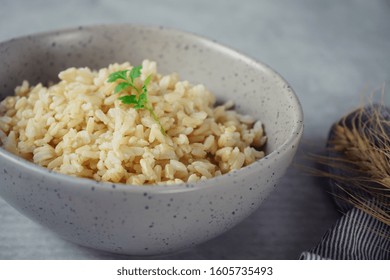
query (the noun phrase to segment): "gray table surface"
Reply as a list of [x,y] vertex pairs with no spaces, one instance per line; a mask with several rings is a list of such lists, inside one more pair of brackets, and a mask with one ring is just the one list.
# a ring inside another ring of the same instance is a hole
[[[216,40],[270,65],[289,81],[300,99],[305,112],[305,133],[296,158],[297,163],[309,152],[322,152],[329,127],[342,115],[361,104],[363,95],[380,88],[390,81],[390,2],[386,0],[299,1],[218,1],[201,0],[189,1],[170,0],[166,1],[101,1],[97,0],[81,1],[22,1],[0,0],[0,41],[32,33],[82,25],[122,22],[161,25],[193,32]],[[338,219],[339,215],[320,181],[304,174],[300,168],[292,166],[277,188],[254,214],[228,232],[199,246],[172,255],[156,257],[160,259],[296,259],[302,251],[314,246],[320,239],[323,233]],[[115,255],[84,248],[62,240],[52,233],[27,219],[0,199],[0,259],[131,259],[134,257]]]

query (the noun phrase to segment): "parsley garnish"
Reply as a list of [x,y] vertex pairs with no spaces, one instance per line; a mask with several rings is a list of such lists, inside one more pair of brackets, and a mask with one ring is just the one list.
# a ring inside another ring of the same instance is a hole
[[[121,81],[115,88],[114,93],[118,93],[125,92],[129,94],[122,96],[118,98],[124,104],[133,104],[135,110],[141,109],[145,109],[149,111],[154,120],[158,123],[163,134],[165,135],[166,133],[152,107],[148,101],[148,94],[147,87],[151,80],[152,76],[150,75],[146,78],[141,88],[137,88],[135,85],[135,80],[140,77],[142,68],[142,65],[134,67],[130,70],[121,70],[110,74],[107,81],[108,82],[113,83],[111,82]],[[135,90],[137,94],[132,94],[131,89]]]

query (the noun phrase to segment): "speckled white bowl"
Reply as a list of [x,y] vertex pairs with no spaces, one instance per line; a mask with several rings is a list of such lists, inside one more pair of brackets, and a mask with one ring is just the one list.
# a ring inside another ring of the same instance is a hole
[[298,99],[286,81],[267,66],[221,45],[198,36],[170,29],[128,25],[108,25],[73,29],[29,36],[12,40],[0,44],[0,98],[13,94],[13,88],[25,79],[33,83],[57,80],[57,73],[62,69],[73,66],[88,66],[92,68],[100,68],[114,62],[129,61],[136,65],[145,58],[156,60],[161,73],[178,72],[182,78],[194,83],[203,83],[221,100],[234,100],[238,111],[251,115],[263,122],[268,139],[266,157],[240,170],[199,183],[170,186],[141,186],[101,183],[92,180],[72,177],[51,172],[15,156],[0,148],[0,195],[11,205],[28,217],[52,230],[64,238],[78,244],[111,252],[141,255],[165,253],[201,243],[226,231],[237,224],[254,211],[275,187],[278,180],[285,172],[295,154],[303,129],[303,115]]

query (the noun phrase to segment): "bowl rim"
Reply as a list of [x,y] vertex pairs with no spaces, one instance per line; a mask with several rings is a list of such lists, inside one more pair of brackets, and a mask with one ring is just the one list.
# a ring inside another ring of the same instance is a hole
[[291,96],[290,100],[291,104],[295,109],[294,114],[297,120],[293,125],[291,133],[286,140],[273,151],[263,158],[256,161],[249,165],[222,175],[193,183],[132,185],[123,183],[118,183],[98,181],[88,178],[77,177],[56,172],[24,159],[9,152],[0,145],[0,156],[13,163],[20,168],[24,168],[44,176],[50,177],[55,180],[62,181],[67,181],[71,186],[75,185],[79,188],[89,188],[94,184],[98,184],[100,188],[95,188],[95,190],[114,190],[141,193],[172,193],[194,191],[214,185],[213,188],[218,187],[225,187],[221,183],[230,181],[229,174],[246,173],[250,174],[256,172],[256,167],[265,165],[265,162],[271,162],[277,157],[282,156],[287,153],[289,149],[294,148],[294,144],[298,145],[303,132],[303,112],[301,104],[295,92],[288,82],[275,70],[265,63],[252,58],[233,48],[217,41],[195,33],[165,26],[125,23],[117,24],[103,24],[85,25],[30,34],[13,38],[0,42],[0,46],[13,42],[30,38],[41,38],[49,36],[58,35],[83,31],[91,31],[102,28],[110,28],[131,27],[136,29],[140,29],[156,31],[160,30],[165,32],[174,33],[203,43],[205,46],[213,48],[229,56],[237,58],[254,68],[263,71],[271,73],[285,85]]

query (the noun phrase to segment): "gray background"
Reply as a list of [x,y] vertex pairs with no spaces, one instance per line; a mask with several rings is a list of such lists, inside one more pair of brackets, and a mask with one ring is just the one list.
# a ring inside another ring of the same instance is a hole
[[[244,1],[213,1],[209,0],[183,1],[176,0],[164,1],[72,1],[12,1],[0,0],[0,41],[27,34],[82,25],[123,22],[166,26],[193,32],[216,40],[270,65],[289,81],[299,97],[303,106],[305,115],[305,132],[296,160],[299,164],[306,154],[322,152],[329,127],[345,113],[362,104],[363,96],[373,91],[379,91],[390,79],[390,2],[385,0],[327,1]],[[174,254],[156,258],[181,259],[296,259],[302,251],[314,246],[320,239],[323,233],[340,217],[320,180],[306,175],[296,163],[289,170],[277,189],[255,213],[232,230],[202,245]],[[67,242],[22,216],[0,199],[0,259],[124,259],[133,257],[115,255],[84,248]]]

